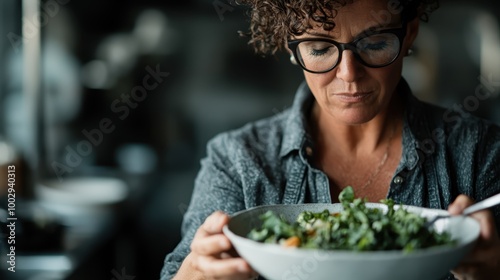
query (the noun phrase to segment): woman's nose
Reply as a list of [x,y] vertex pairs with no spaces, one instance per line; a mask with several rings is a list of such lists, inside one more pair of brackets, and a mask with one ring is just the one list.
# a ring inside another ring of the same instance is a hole
[[336,73],[337,77],[347,82],[353,82],[355,81],[364,75],[364,67],[356,58],[354,54],[351,50],[344,50],[342,54],[341,60],[337,66],[337,71]]

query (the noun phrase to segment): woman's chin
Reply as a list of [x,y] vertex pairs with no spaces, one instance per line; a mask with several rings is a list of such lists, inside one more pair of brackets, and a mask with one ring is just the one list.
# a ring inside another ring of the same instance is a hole
[[371,114],[365,111],[360,112],[356,110],[349,110],[352,112],[349,112],[345,111],[340,114],[335,114],[338,116],[337,119],[346,124],[351,125],[357,125],[366,123],[372,120],[376,115],[375,113]]

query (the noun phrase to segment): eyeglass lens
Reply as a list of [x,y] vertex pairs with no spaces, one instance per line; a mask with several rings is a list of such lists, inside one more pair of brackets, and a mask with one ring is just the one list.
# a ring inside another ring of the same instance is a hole
[[[382,66],[391,62],[396,58],[400,50],[400,44],[398,36],[392,33],[382,33],[369,36],[355,42],[355,51],[364,64],[375,67]],[[334,44],[330,42],[317,40],[317,41],[312,40],[310,41],[304,41],[298,44],[297,49],[297,54],[299,59],[305,68],[311,71],[319,72],[329,70],[336,66],[340,57],[340,52],[338,47]]]

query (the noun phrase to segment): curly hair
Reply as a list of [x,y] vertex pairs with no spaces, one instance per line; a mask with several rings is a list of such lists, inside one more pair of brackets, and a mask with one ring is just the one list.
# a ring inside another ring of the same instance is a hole
[[[240,32],[241,35],[250,37],[249,44],[252,45],[256,52],[264,55],[269,54],[273,55],[284,47],[288,38],[301,35],[309,29],[313,28],[312,22],[321,27],[326,31],[332,30],[335,26],[334,19],[337,14],[338,9],[356,0],[238,0],[237,3],[249,7],[250,27],[248,32]],[[439,7],[439,0],[391,0],[402,6],[402,11],[401,16],[407,21],[419,16],[423,21],[427,21],[430,13]]]

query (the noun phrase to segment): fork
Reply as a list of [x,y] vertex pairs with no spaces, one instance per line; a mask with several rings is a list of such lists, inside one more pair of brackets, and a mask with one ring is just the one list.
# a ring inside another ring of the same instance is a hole
[[[486,209],[497,205],[500,204],[500,193],[499,193],[479,202],[472,205],[464,209],[461,215],[466,216],[478,211]],[[435,223],[438,220],[444,218],[448,218],[452,217],[451,215],[447,214],[445,215],[438,215],[431,218],[427,220],[426,225],[428,227]]]

